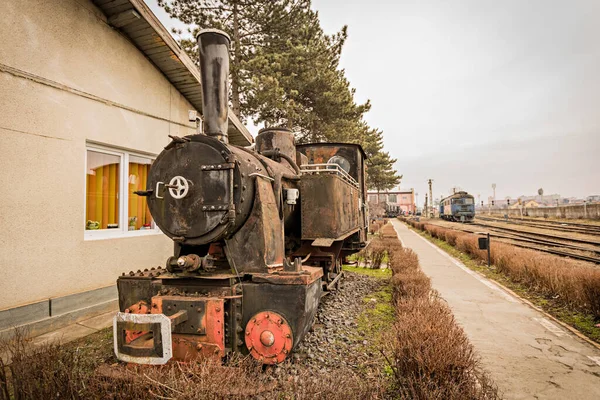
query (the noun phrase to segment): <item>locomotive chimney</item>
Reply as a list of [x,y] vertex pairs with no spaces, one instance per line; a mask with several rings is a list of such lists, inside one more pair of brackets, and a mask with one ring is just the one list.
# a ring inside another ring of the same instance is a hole
[[201,31],[198,35],[197,40],[199,51],[199,55],[202,89],[202,99],[204,131],[208,136],[212,136],[225,143],[228,143],[228,107],[229,52],[230,38],[226,33],[219,30],[211,29],[207,29]]

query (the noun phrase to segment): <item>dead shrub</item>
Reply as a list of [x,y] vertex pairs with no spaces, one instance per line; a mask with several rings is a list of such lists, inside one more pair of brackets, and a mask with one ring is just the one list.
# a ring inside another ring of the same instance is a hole
[[411,249],[405,249],[400,247],[400,248],[392,252],[390,267],[394,275],[405,271],[409,271],[413,272],[419,270],[419,262],[417,254]]
[[[449,308],[436,292],[432,291],[430,278],[425,275],[420,268],[417,254],[409,249],[405,249],[400,246],[389,254],[390,265],[393,275],[391,280],[396,314],[394,329],[389,333],[388,346],[385,352],[393,355],[387,358],[395,377],[393,394],[396,398],[419,399],[498,399],[497,390],[485,373],[481,369],[473,348],[463,330],[456,322]],[[444,231],[438,230],[435,234],[442,235]]]
[[393,338],[389,342],[393,355],[392,367],[396,380],[396,389],[400,398],[417,399],[498,399],[497,390],[480,368],[479,361],[465,333],[455,320],[449,308],[436,294],[432,293],[428,296],[401,299],[396,302],[397,316]]
[[393,297],[396,301],[402,298],[413,298],[427,296],[430,291],[430,278],[423,273],[419,274],[409,270],[395,273],[392,278]]

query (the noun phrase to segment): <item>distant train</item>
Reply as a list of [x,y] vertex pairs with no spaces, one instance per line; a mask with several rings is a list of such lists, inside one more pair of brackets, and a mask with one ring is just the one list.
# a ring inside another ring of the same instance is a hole
[[475,210],[474,197],[466,192],[462,191],[459,191],[441,200],[440,205],[439,214],[441,218],[451,221],[468,222],[472,221],[475,215]]

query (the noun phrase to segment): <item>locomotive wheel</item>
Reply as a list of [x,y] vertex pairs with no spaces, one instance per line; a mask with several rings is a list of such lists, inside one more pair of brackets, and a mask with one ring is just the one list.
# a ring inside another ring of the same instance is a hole
[[246,327],[245,334],[245,343],[251,355],[256,359],[264,364],[276,364],[282,362],[288,355],[291,351],[293,343],[293,334],[290,326],[284,317],[277,313],[269,311],[263,311],[254,315],[249,321]]

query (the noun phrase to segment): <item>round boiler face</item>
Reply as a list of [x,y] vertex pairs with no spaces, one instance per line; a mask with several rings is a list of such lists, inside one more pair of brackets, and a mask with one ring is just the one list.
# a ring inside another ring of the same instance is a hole
[[233,196],[230,174],[234,174],[234,183],[239,180],[235,170],[232,156],[226,145],[212,138],[205,137],[200,139],[170,145],[159,155],[151,167],[146,188],[154,191],[148,198],[148,205],[155,222],[162,231],[172,238],[180,237],[206,243],[223,235],[227,228],[226,220],[230,205],[230,196]]

